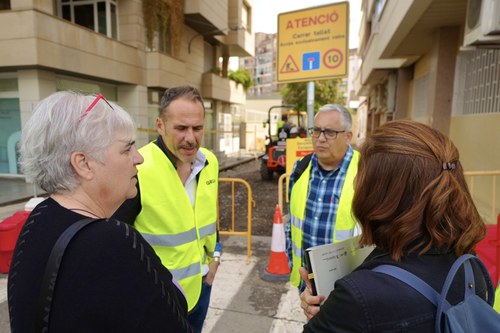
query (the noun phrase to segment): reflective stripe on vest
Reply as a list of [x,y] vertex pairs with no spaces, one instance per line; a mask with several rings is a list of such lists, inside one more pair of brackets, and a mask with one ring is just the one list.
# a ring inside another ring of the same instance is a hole
[[495,296],[494,307],[495,310],[500,313],[500,280],[497,286],[497,287],[497,288],[495,292]]
[[207,257],[205,251],[211,255],[215,249],[216,237],[217,202],[218,180],[218,162],[214,154],[205,149],[200,148],[207,158],[208,163],[199,174],[197,185],[194,209],[176,170],[170,161],[153,141],[139,150],[144,158],[144,163],[138,166],[138,175],[140,188],[142,209],[136,220],[134,225],[155,250],[162,262],[170,271],[184,290],[188,304],[188,309],[192,310],[197,303],[200,295],[202,282],[202,275],[201,265],[207,263]]
[[[293,186],[290,199],[290,211],[292,250],[292,268],[290,276],[290,283],[298,288],[300,281],[299,267],[303,266],[302,259],[302,226],[304,222],[310,175],[311,161],[300,177]],[[354,193],[354,179],[357,173],[359,158],[359,152],[353,150],[353,155],[347,170],[339,201],[337,210],[332,242],[337,242],[354,236],[357,222],[352,214],[352,201]]]

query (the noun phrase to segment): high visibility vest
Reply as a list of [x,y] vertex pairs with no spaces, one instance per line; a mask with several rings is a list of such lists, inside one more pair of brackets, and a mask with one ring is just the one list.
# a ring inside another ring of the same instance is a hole
[[[290,214],[292,250],[292,267],[290,275],[290,283],[294,286],[299,287],[301,279],[299,273],[299,269],[302,265],[302,253],[303,225],[305,217],[306,206],[310,175],[311,163],[310,161],[307,167],[293,186],[290,199]],[[352,201],[354,194],[354,179],[358,171],[359,152],[353,150],[353,155],[347,170],[339,201],[337,210],[332,242],[338,242],[354,236],[357,222],[352,213]]]
[[500,280],[496,290],[495,295],[494,309],[498,312],[500,313]]
[[207,253],[211,256],[215,249],[216,235],[218,177],[218,162],[214,154],[205,149],[200,148],[207,158],[208,163],[199,174],[196,193],[194,209],[174,166],[165,154],[153,141],[139,150],[144,159],[144,163],[138,166],[138,176],[142,209],[135,221],[134,226],[144,237],[154,249],[164,266],[168,268],[183,289],[186,296],[189,312],[197,303],[201,292],[202,282],[202,264],[208,264],[211,259],[207,258]]

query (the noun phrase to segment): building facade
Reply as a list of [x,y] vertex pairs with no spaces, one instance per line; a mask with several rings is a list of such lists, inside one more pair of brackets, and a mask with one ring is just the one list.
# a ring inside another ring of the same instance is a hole
[[117,103],[130,113],[138,124],[137,143],[139,147],[156,137],[155,122],[162,94],[167,88],[178,85],[189,84],[199,88],[205,100],[206,115],[204,145],[220,155],[238,149],[239,131],[237,119],[246,99],[244,88],[227,78],[229,56],[252,56],[254,52],[254,38],[252,30],[252,0],[80,0],[0,0],[0,123],[0,174],[20,174],[17,162],[17,145],[23,125],[38,102],[54,92],[67,89],[89,93],[103,93],[108,99]]
[[278,96],[280,88],[276,81],[276,67],[277,45],[277,34],[268,34],[260,32],[255,32],[255,57],[240,58],[240,67],[243,67],[251,73],[254,85],[249,89],[248,94],[249,97],[253,96],[257,97],[262,96],[266,97],[273,96]]
[[[388,121],[405,118],[428,124],[450,136],[460,151],[460,159],[466,171],[491,171],[500,169],[500,150],[498,146],[500,139],[500,0],[362,0],[363,15],[360,30],[360,46],[358,52],[363,61],[357,76],[357,94],[367,96],[358,109],[365,121],[361,130],[366,133]],[[485,220],[496,223],[496,216],[487,213],[491,207],[491,180],[483,198],[478,198],[479,208],[490,207],[482,210]],[[494,191],[500,193],[499,185]]]

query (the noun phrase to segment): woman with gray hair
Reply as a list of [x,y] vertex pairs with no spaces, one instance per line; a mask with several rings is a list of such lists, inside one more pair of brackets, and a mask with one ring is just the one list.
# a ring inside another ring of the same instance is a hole
[[11,332],[158,332],[190,332],[187,316],[187,306],[185,298],[173,280],[171,274],[161,263],[154,251],[135,229],[116,220],[109,219],[115,211],[126,199],[134,197],[137,193],[136,185],[137,165],[144,161],[134,145],[135,124],[129,114],[117,105],[109,103],[102,95],[88,96],[72,92],[58,92],[41,101],[24,127],[21,142],[21,165],[26,176],[50,195],[32,211],[20,234],[13,257],[8,283],[8,297]]

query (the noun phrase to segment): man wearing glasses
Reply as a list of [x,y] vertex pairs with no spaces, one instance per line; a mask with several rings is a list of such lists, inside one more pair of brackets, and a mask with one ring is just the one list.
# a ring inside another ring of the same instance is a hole
[[286,236],[286,249],[291,270],[290,279],[291,284],[302,290],[306,287],[299,274],[299,267],[306,267],[304,256],[304,250],[310,247],[340,241],[354,236],[356,222],[351,213],[351,205],[354,192],[353,183],[358,167],[359,153],[352,148],[350,144],[352,136],[352,119],[348,110],[343,106],[335,104],[327,104],[320,108],[314,119],[314,126],[309,129],[309,133],[312,138],[314,153],[305,157],[295,163],[290,180],[290,218],[285,228]]
[[221,245],[218,241],[216,226],[217,213],[218,179],[219,168],[216,156],[207,149],[200,147],[203,136],[205,111],[202,97],[196,88],[189,86],[179,86],[166,90],[161,101],[160,112],[156,120],[159,137],[139,150],[145,161],[138,169],[138,194],[136,198],[125,202],[114,216],[133,225],[153,247],[164,265],[169,269],[184,291],[189,311],[188,319],[195,332],[201,332],[209,305],[212,284],[220,261]]

